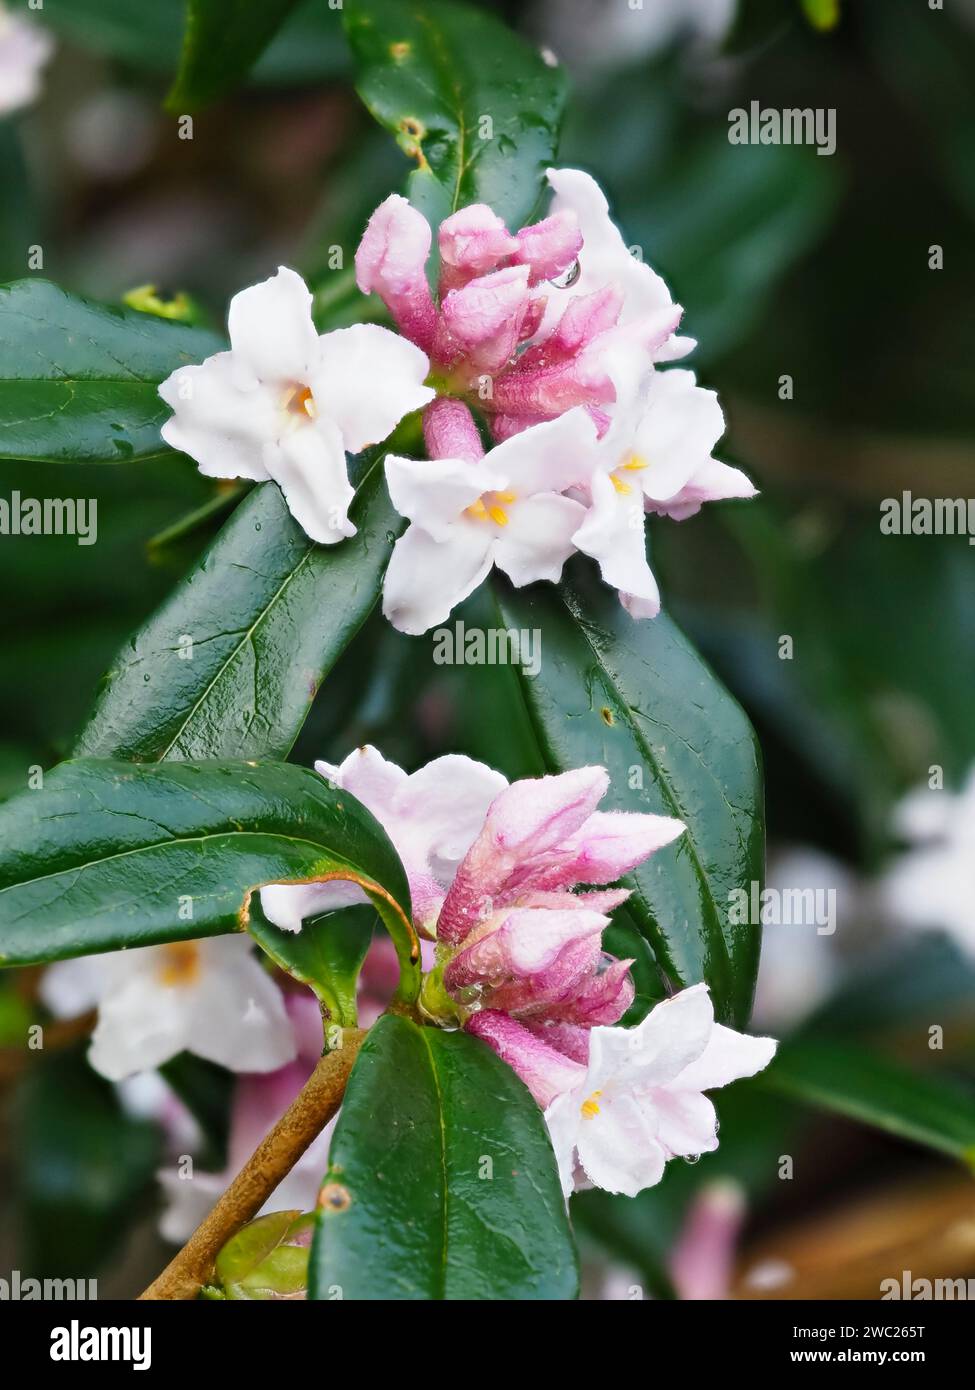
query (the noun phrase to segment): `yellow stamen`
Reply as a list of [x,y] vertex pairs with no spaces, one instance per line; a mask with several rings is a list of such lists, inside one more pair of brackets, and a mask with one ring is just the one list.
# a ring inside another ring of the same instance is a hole
[[198,944],[193,941],[169,944],[162,947],[162,961],[158,973],[160,983],[168,987],[184,987],[194,982],[200,974],[200,956]]
[[310,387],[297,385],[288,390],[283,400],[284,408],[288,413],[301,418],[306,417],[314,420],[317,414],[317,409]]
[[612,474],[611,477],[612,484],[617,492],[622,495],[627,495],[631,493],[632,489],[630,485],[616,476],[616,474]]
[[501,504],[512,504],[516,499],[516,494],[508,490],[484,494],[466,509],[466,514],[477,520],[490,520],[500,526],[506,526],[509,521],[508,515]]
[[645,469],[649,466],[648,462],[640,456],[634,453],[630,455],[628,461],[622,465],[625,470],[630,471],[639,471]]
[[596,1090],[592,1094],[581,1106],[581,1112],[583,1116],[588,1119],[592,1118],[600,1113],[600,1108],[597,1102],[596,1098],[602,1095],[602,1090]]

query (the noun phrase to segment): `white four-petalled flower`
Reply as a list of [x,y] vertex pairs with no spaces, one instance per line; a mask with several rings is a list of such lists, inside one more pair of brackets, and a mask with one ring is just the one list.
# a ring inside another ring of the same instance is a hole
[[756,1073],[768,1064],[777,1048],[774,1039],[749,1037],[716,1023],[706,985],[695,985],[656,1006],[635,1029],[597,1026],[591,1030],[588,1069],[579,1084],[555,1098],[545,1113],[566,1196],[573,1191],[578,1169],[589,1182],[610,1192],[632,1196],[660,1181],[669,1158],[697,1156],[718,1146],[715,1108],[702,1092]]
[[206,476],[278,482],[292,515],[314,541],[330,545],[356,533],[347,513],[354,494],[348,477],[346,457],[384,439],[405,415],[429,402],[435,393],[423,384],[429,368],[427,356],[408,340],[378,325],[360,324],[319,336],[311,318],[312,297],[300,276],[283,266],[275,276],[234,296],[227,316],[231,349],[211,356],[200,365],[178,368],[158,389],[175,414],[161,429],[165,442],[191,456]]

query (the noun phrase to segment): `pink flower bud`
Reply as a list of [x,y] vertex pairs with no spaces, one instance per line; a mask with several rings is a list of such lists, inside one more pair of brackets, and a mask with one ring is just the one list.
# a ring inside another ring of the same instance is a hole
[[517,234],[518,247],[513,259],[518,263],[528,265],[531,271],[530,285],[534,286],[540,282],[555,278],[573,265],[582,248],[583,238],[575,212],[566,210],[553,215],[536,224],[521,229]]
[[400,195],[392,194],[381,203],[368,222],[355,257],[357,286],[364,293],[377,292],[389,309],[402,333],[425,351],[430,352],[436,321],[436,310],[426,277],[426,263],[432,240],[432,232],[425,218]]
[[440,292],[442,298],[449,290],[461,287],[472,279],[495,269],[501,261],[517,253],[519,249],[519,241],[512,237],[504,223],[490,208],[483,204],[475,204],[455,212],[441,224],[438,234],[438,242],[442,264]]

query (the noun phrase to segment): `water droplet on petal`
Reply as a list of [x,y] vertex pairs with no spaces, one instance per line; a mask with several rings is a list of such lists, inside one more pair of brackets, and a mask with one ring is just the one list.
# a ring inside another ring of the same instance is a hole
[[581,266],[579,260],[577,259],[559,275],[555,277],[548,282],[554,287],[560,289],[567,289],[574,285],[578,280],[581,273]]

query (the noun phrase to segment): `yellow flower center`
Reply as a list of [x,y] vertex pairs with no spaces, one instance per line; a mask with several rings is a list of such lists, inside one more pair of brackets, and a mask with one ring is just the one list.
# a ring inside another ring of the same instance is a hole
[[167,987],[185,987],[195,982],[199,977],[201,965],[198,943],[190,941],[168,944],[161,948],[162,955],[157,977],[161,984]]
[[581,1104],[581,1113],[584,1118],[589,1119],[593,1118],[600,1113],[600,1108],[596,1099],[602,1095],[602,1091],[597,1089]]
[[504,508],[516,500],[516,494],[508,491],[485,493],[466,509],[466,514],[477,520],[490,520],[500,526],[506,526],[509,520],[508,515]]
[[304,385],[296,384],[286,390],[283,400],[283,408],[291,416],[302,423],[317,416],[317,408],[310,388]]
[[622,495],[629,495],[632,491],[632,485],[619,475],[624,472],[638,472],[648,467],[648,462],[635,453],[631,453],[614,473],[610,474],[611,480],[616,491]]

